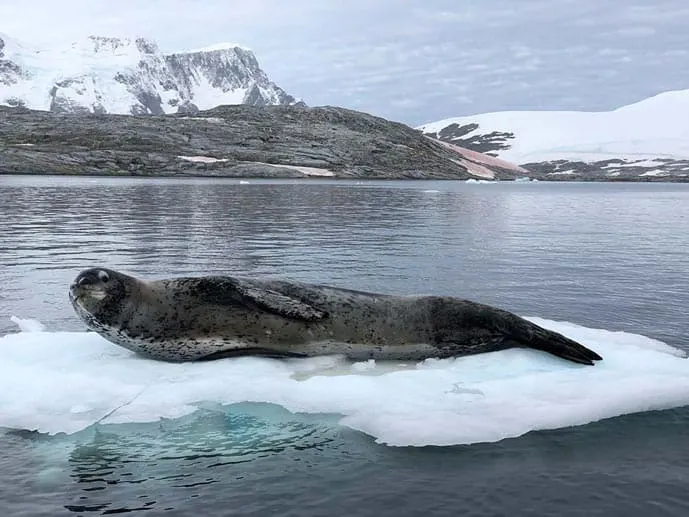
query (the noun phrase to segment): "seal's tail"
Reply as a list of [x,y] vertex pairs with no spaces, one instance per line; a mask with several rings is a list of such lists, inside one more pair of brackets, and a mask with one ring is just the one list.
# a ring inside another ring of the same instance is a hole
[[519,340],[520,344],[527,347],[543,351],[564,359],[581,364],[593,365],[594,361],[603,360],[600,355],[575,341],[556,332],[545,329],[534,324],[530,324],[526,330],[526,336],[522,336]]

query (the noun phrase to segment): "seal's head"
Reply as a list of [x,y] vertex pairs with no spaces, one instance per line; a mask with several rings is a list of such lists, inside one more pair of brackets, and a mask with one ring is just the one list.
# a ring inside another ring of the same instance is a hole
[[70,286],[69,293],[70,300],[77,314],[92,328],[108,325],[115,316],[122,301],[127,294],[127,284],[125,275],[106,268],[91,268],[81,272]]

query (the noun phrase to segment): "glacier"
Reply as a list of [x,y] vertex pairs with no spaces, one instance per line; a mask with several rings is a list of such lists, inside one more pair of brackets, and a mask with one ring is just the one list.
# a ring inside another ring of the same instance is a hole
[[515,349],[454,359],[430,360],[417,363],[369,362],[350,363],[334,356],[284,361],[249,357],[202,363],[171,364],[141,358],[91,332],[50,331],[34,320],[12,317],[21,331],[0,336],[0,428],[33,430],[51,434],[70,434],[107,424],[143,423],[184,417],[211,403],[232,411],[232,404],[265,403],[281,406],[296,414],[336,415],[340,424],[374,437],[377,442],[391,446],[450,445],[500,441],[534,431],[576,426],[621,415],[689,405],[689,364],[683,351],[645,336],[583,327],[575,324],[530,317],[531,321],[574,338],[601,353],[605,359],[594,367],[580,366],[531,350]]
[[302,101],[291,96],[269,79],[251,50],[238,46],[221,44],[200,50],[163,54],[155,42],[142,38],[123,38],[92,36],[64,46],[37,48],[0,33],[0,105],[10,106],[62,113],[164,114],[173,113],[191,113],[225,104],[276,105],[304,105]]
[[600,162],[606,160],[622,160],[625,167],[646,167],[649,160],[689,160],[689,94],[689,89],[663,92],[635,103],[609,111],[594,112],[562,111],[505,111],[450,118],[424,124],[416,128],[425,134],[522,165],[532,163],[565,160],[587,162]]

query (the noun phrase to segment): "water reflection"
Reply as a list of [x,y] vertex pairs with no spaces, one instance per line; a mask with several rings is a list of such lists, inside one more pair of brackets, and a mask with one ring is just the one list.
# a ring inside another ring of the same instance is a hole
[[[95,262],[153,277],[182,274],[230,273],[274,275],[380,291],[446,293],[502,305],[523,314],[568,320],[590,326],[637,332],[686,346],[689,196],[689,185],[630,185],[524,184],[483,186],[449,182],[261,182],[80,178],[0,178],[0,334],[14,329],[8,316],[36,317],[53,329],[82,329],[66,299],[66,287],[79,270]],[[627,417],[571,430],[537,434],[489,446],[413,451],[375,447],[369,439],[321,420],[314,421],[254,404],[228,411],[210,408],[186,419],[145,426],[109,426],[74,437],[47,438],[29,433],[1,436],[0,498],[10,515],[108,514],[130,512],[183,514],[322,515],[325,509],[339,515],[498,515],[513,507],[535,514],[685,515],[689,507],[680,492],[689,470],[689,460],[682,450],[689,413],[685,410]]]
[[[238,481],[264,469],[282,455],[299,462],[299,452],[307,450],[327,450],[330,455],[336,454],[342,442],[336,425],[328,421],[296,416],[279,407],[270,405],[242,404],[223,409],[202,410],[187,418],[176,421],[165,421],[155,425],[116,425],[96,430],[88,441],[80,437],[67,458],[74,496],[66,508],[76,513],[97,512],[104,514],[140,510],[165,504],[149,494],[173,493],[176,501],[200,496],[219,482],[225,491],[231,490],[232,480]],[[129,505],[121,506],[122,501],[129,501]]]
[[53,329],[82,329],[66,299],[66,287],[80,269],[99,263],[149,277],[188,274],[224,273],[279,276],[384,292],[452,294],[506,307],[519,313],[573,321],[590,326],[644,333],[680,346],[689,294],[686,287],[689,234],[684,230],[689,217],[689,185],[510,184],[476,185],[454,182],[253,181],[247,185],[237,181],[0,177],[0,216],[5,223],[0,230],[0,334],[15,330],[8,316],[37,317]]
[[[30,433],[0,438],[6,456],[0,476],[0,497],[9,515],[47,516],[64,515],[66,510],[78,515],[102,515],[145,511],[155,515],[319,515],[376,516],[425,515],[475,515],[479,517],[507,514],[538,515],[666,515],[676,517],[686,515],[689,503],[683,493],[689,466],[689,457],[683,452],[689,413],[686,408],[648,414],[639,413],[575,428],[538,432],[496,443],[449,447],[397,448],[377,446],[362,435],[337,428],[334,421],[299,417],[265,404],[206,410],[182,421],[132,426],[110,426],[88,436],[52,437]],[[52,472],[51,480],[36,481],[45,467]]]

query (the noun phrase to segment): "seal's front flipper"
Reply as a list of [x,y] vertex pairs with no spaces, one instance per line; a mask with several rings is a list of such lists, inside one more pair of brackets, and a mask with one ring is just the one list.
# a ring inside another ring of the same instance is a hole
[[299,299],[288,296],[275,291],[254,286],[242,283],[236,283],[235,287],[240,294],[249,302],[254,304],[266,311],[274,313],[286,318],[299,319],[309,321],[316,321],[326,318],[328,314]]
[[228,358],[245,357],[257,357],[281,359],[292,358],[303,358],[307,357],[306,355],[292,352],[281,351],[259,347],[249,347],[251,348],[231,349],[223,350],[198,358],[197,361],[209,361]]
[[327,312],[320,310],[312,305],[297,298],[269,289],[265,288],[250,281],[233,277],[208,277],[188,279],[185,287],[189,290],[193,290],[193,295],[205,303],[224,305],[231,307],[239,305],[252,307],[287,318],[309,321],[317,321],[328,317]]

